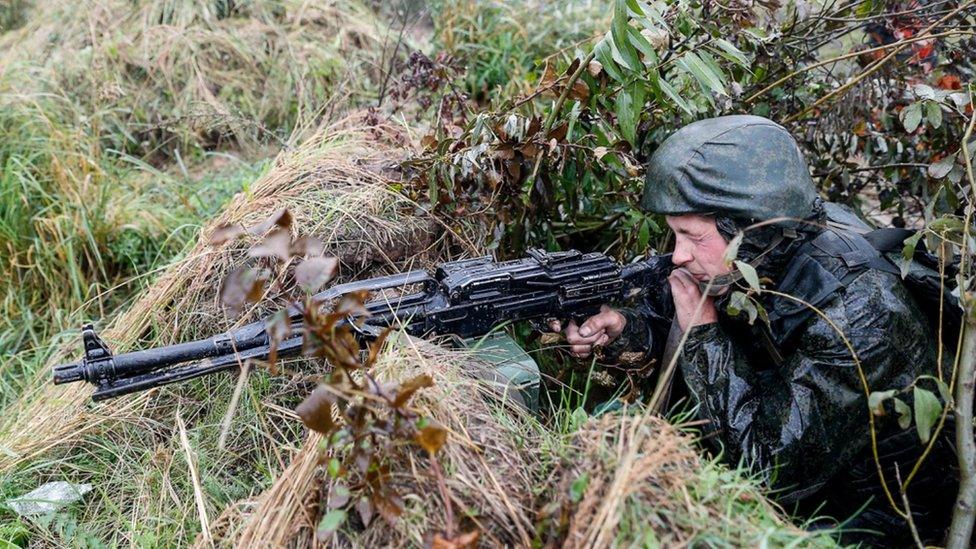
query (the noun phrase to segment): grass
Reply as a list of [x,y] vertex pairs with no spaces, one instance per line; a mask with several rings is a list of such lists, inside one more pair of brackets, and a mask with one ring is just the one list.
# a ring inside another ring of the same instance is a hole
[[[79,322],[97,318],[99,331],[117,352],[201,338],[232,325],[218,307],[218,285],[231,269],[248,261],[244,245],[206,246],[208,234],[223,223],[253,224],[287,205],[301,233],[319,236],[342,261],[342,281],[399,271],[482,251],[480,235],[438,225],[418,206],[393,190],[396,162],[414,148],[409,129],[370,124],[375,117],[354,109],[369,101],[382,66],[385,24],[359,5],[273,0],[226,2],[92,0],[75,4],[15,1],[0,4],[0,87],[0,272],[8,281],[0,295],[0,542],[18,546],[173,546],[219,544],[310,543],[323,481],[316,436],[308,434],[292,412],[323,365],[295,362],[287,376],[253,372],[233,410],[230,398],[239,379],[223,374],[98,405],[88,404],[89,387],[49,385],[49,366],[77,357]],[[485,389],[462,374],[473,358],[421,343],[396,349],[383,358],[382,373],[394,380],[418,369],[433,371],[439,385],[419,398],[427,413],[453,429],[443,462],[452,493],[484,524],[484,540],[522,544],[561,540],[534,520],[548,501],[558,501],[568,516],[586,517],[571,499],[581,491],[579,466],[610,481],[640,472],[620,466],[603,443],[625,435],[633,420],[619,415],[592,420],[585,415],[591,390],[561,390],[546,423],[479,398]],[[689,438],[656,419],[640,426],[635,456],[653,456],[663,446],[680,465],[659,476],[637,478],[652,489],[625,498],[615,515],[619,544],[689,540],[715,546],[739,542],[785,545],[809,540],[763,500],[756,481],[713,461],[698,458]],[[459,56],[471,66],[463,86],[480,100],[499,100],[528,89],[531,70],[560,49],[567,53],[607,27],[609,8],[587,0],[572,3],[440,0],[431,4],[435,33],[433,48]],[[345,530],[354,542],[419,545],[443,524],[443,510],[414,454],[405,452],[396,472],[412,494],[407,518],[398,526]],[[81,501],[40,520],[20,518],[1,503],[54,479],[90,483],[96,488]],[[275,291],[245,318],[255,318],[283,304],[284,293]],[[674,492],[652,491],[666,479]]]

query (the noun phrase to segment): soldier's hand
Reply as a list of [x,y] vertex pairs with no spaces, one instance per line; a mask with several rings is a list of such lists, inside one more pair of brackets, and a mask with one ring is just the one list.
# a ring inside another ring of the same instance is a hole
[[[609,344],[621,334],[626,324],[626,317],[620,313],[603,304],[600,313],[590,317],[579,326],[572,319],[565,328],[565,337],[570,347],[570,351],[573,356],[580,358],[585,358],[591,354],[594,346],[601,346]],[[557,320],[553,320],[550,324],[550,328],[557,332],[562,331],[561,323]]]

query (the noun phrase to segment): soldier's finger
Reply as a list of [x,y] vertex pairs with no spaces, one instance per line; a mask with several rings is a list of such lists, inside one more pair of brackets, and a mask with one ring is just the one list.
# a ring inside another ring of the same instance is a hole
[[609,341],[609,335],[608,335],[604,333],[596,342],[593,346],[602,346],[606,345]]
[[591,345],[601,337],[606,332],[602,330],[585,337],[581,335],[581,331],[577,331],[571,335],[567,335],[567,341],[572,344],[584,344]]
[[562,330],[561,322],[557,319],[553,319],[549,321],[549,329],[555,332],[561,332]]
[[585,357],[591,353],[592,349],[590,345],[570,345],[570,351],[573,356],[580,358]]

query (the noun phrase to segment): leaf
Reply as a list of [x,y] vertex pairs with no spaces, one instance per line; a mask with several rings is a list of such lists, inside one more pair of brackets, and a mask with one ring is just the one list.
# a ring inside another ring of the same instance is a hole
[[345,510],[337,509],[333,509],[324,515],[317,527],[317,535],[323,537],[335,532],[345,521],[347,517],[347,513]]
[[738,291],[733,291],[730,297],[729,302],[726,308],[727,313],[731,316],[737,316],[744,311],[748,314],[750,326],[758,318],[759,312],[755,304],[745,293]]
[[595,57],[600,63],[604,71],[613,79],[619,82],[625,81],[625,79],[618,66],[614,60],[611,52],[610,43],[612,39],[608,33],[594,48]]
[[301,262],[295,269],[295,281],[308,292],[315,292],[327,283],[335,276],[338,266],[338,259],[333,257],[312,257]]
[[886,415],[883,404],[887,400],[893,397],[898,392],[895,390],[888,390],[884,391],[874,391],[869,394],[868,403],[869,408],[874,416],[884,416]]
[[392,405],[395,408],[400,408],[408,402],[415,392],[422,388],[427,388],[433,386],[433,380],[431,376],[427,374],[420,374],[401,384]]
[[308,428],[320,433],[328,435],[335,430],[336,424],[333,418],[332,411],[332,406],[335,401],[334,395],[325,387],[319,386],[296,408],[296,412],[303,422]]
[[269,217],[260,223],[248,229],[248,233],[255,235],[263,235],[270,229],[276,226],[281,229],[289,230],[292,227],[293,221],[291,214],[287,209],[282,209],[277,211]]
[[929,177],[935,179],[940,179],[948,175],[955,163],[957,153],[952,153],[942,158],[938,161],[928,166],[927,171]]
[[239,224],[231,224],[227,225],[221,225],[212,233],[208,242],[209,246],[218,246],[226,242],[237,239],[241,235],[245,234],[244,228]]
[[576,503],[582,500],[588,486],[589,480],[588,473],[584,471],[578,478],[574,480],[570,487],[569,494],[571,502]]
[[913,133],[918,127],[922,119],[922,107],[921,102],[914,102],[902,110],[899,116],[905,128],[909,133]]
[[613,12],[613,20],[611,26],[611,35],[612,41],[611,45],[619,55],[621,64],[633,71],[637,72],[641,70],[642,66],[636,51],[630,42],[628,34],[629,20],[626,0],[616,0]]
[[742,261],[736,260],[734,263],[736,267],[751,288],[757,292],[761,292],[761,287],[758,275],[754,267],[751,265]]
[[635,146],[637,122],[639,115],[641,105],[635,105],[635,99],[632,95],[636,86],[623,89],[617,94],[615,104],[615,112],[621,133],[630,144]]
[[720,55],[744,68],[749,68],[750,62],[746,55],[734,45],[730,42],[724,39],[719,38],[713,42],[718,46]]
[[724,260],[726,265],[731,265],[736,260],[738,252],[744,237],[744,233],[740,231],[728,244],[724,253]]
[[913,91],[917,97],[921,99],[930,100],[935,99],[935,90],[931,87],[927,85],[923,84],[917,84],[913,86]]
[[689,115],[693,115],[694,111],[690,104],[680,96],[671,84],[665,78],[659,78],[657,82],[659,89],[681,109]]
[[895,398],[894,403],[895,409],[898,415],[898,423],[901,429],[907,429],[910,427],[912,420],[912,412],[910,407],[904,402],[901,399]]
[[935,101],[931,101],[927,103],[927,119],[929,123],[933,128],[937,129],[942,125],[943,115],[941,105]]
[[927,443],[931,435],[931,431],[936,422],[941,414],[942,408],[941,404],[936,396],[931,392],[916,385],[913,390],[914,404],[914,414],[918,433],[922,443]]
[[239,315],[247,303],[254,303],[260,300],[264,294],[266,279],[257,269],[241,268],[232,272],[224,282],[221,291],[220,300],[230,316],[235,317]]
[[275,257],[282,261],[286,261],[290,258],[291,242],[291,235],[287,229],[277,229],[262,240],[260,244],[252,248],[248,252],[249,257],[261,258],[264,257]]
[[314,257],[323,255],[325,251],[324,243],[320,239],[305,236],[307,237],[300,237],[292,243],[290,250],[291,255],[296,256]]
[[425,427],[418,432],[415,439],[419,445],[427,451],[429,455],[434,456],[446,442],[448,433],[446,429],[436,425],[432,424]]
[[364,497],[360,497],[355,507],[365,527],[370,524],[374,514],[374,509],[368,498]]
[[684,54],[678,62],[678,65],[684,68],[691,73],[705,91],[710,90],[719,95],[728,95],[725,90],[723,80],[721,76],[714,73],[696,53],[689,51]]
[[902,279],[906,278],[912,263],[918,243],[924,233],[920,231],[909,237],[904,240],[904,246],[902,252],[902,260],[900,264],[901,275]]

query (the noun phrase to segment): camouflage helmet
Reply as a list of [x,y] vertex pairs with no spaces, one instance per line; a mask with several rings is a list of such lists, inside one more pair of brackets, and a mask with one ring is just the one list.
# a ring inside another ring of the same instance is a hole
[[695,213],[711,213],[748,221],[760,221],[781,217],[804,219],[810,214],[817,196],[806,162],[794,139],[785,128],[765,118],[748,115],[732,115],[702,120],[683,127],[666,139],[652,156],[648,164],[641,206],[644,211],[668,215]]

